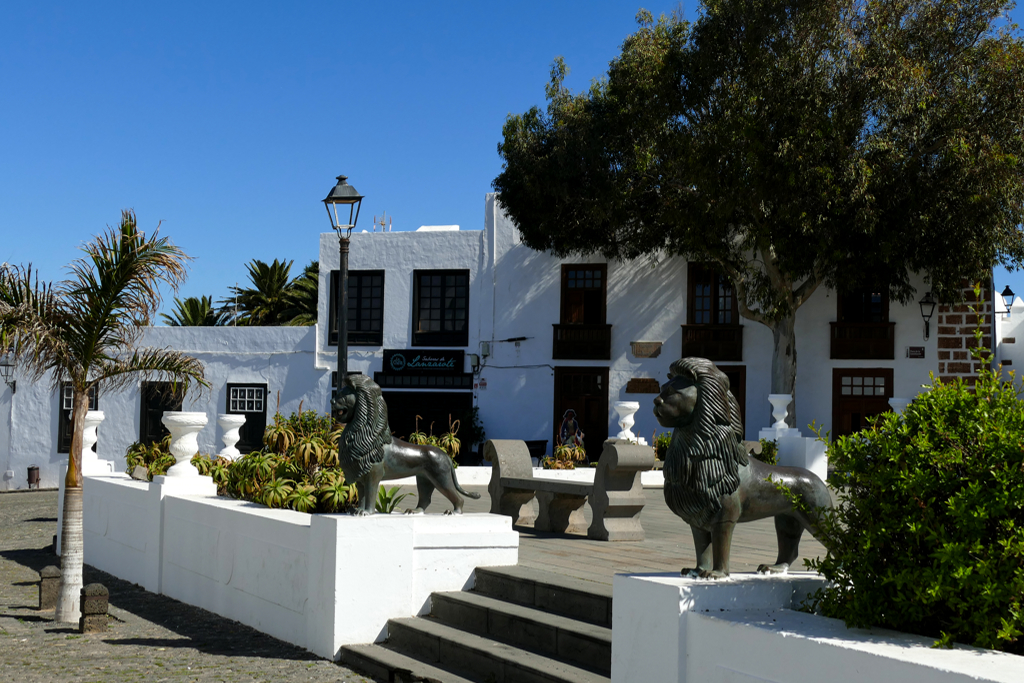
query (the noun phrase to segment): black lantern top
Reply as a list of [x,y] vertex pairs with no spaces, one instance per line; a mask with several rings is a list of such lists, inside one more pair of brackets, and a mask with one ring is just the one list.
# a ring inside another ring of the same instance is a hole
[[1014,300],[1015,294],[1012,290],[1008,284],[1002,292],[1001,296],[1004,302],[1007,312],[1009,312]]
[[937,303],[934,299],[931,291],[929,290],[919,302],[922,317],[926,323],[928,322],[932,316]]
[[[350,234],[358,219],[359,211],[363,197],[356,189],[347,183],[347,176],[339,175],[337,179],[337,184],[323,201],[328,212],[333,229],[339,233],[343,230]],[[346,205],[349,211],[348,221],[345,222],[343,212]],[[339,216],[339,207],[343,208]]]
[[6,384],[10,385],[14,370],[14,349],[12,347],[0,354],[0,377]]

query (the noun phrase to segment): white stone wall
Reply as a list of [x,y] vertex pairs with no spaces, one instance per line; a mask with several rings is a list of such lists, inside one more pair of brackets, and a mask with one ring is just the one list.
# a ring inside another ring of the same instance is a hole
[[[686,312],[687,261],[663,256],[608,264],[607,322],[612,324],[612,351],[610,361],[552,360],[552,325],[559,323],[561,263],[605,263],[601,256],[561,259],[527,248],[491,193],[484,198],[484,231],[463,231],[352,234],[350,269],[385,269],[384,348],[408,348],[412,330],[412,272],[424,268],[469,268],[471,277],[469,354],[480,354],[483,341],[491,346],[478,379],[487,387],[473,392],[488,438],[547,439],[550,452],[553,429],[554,366],[604,366],[609,368],[608,434],[618,433],[613,403],[621,399],[641,402],[633,432],[649,439],[653,432],[662,430],[651,413],[652,394],[625,394],[625,386],[630,378],[665,378],[669,364],[680,356]],[[797,423],[805,435],[812,420],[829,430],[832,420],[832,369],[837,368],[893,368],[895,397],[913,398],[929,380],[929,372],[938,368],[934,319],[930,340],[923,340],[923,323],[917,303],[890,305],[890,320],[895,322],[895,360],[830,360],[830,322],[836,320],[836,294],[821,287],[799,311],[797,321]],[[759,429],[772,423],[769,403],[772,337],[768,327],[740,318],[744,326],[743,361],[727,363],[746,366],[746,438],[756,440]],[[335,369],[336,347],[326,346],[328,311],[327,284],[330,270],[338,268],[338,242],[334,232],[320,235],[321,287],[317,367]],[[381,347],[350,347],[350,369],[370,374],[381,369]],[[656,359],[636,359],[629,348],[632,341],[663,341],[662,354]],[[907,346],[925,346],[925,359],[905,358]],[[920,295],[928,288],[920,277],[913,279]],[[518,344],[500,340],[527,337]]]
[[85,562],[154,591],[241,622],[329,659],[336,659],[341,645],[383,640],[388,619],[427,613],[431,592],[471,589],[476,566],[506,566],[518,563],[518,537],[508,517],[487,514],[445,515],[308,515],[215,496],[215,487],[208,477],[178,478],[158,477],[154,483],[136,482],[122,475],[84,478]]
[[[297,410],[301,402],[304,409],[327,410],[330,391],[330,375],[314,367],[316,327],[155,327],[147,330],[141,345],[173,348],[194,356],[203,362],[210,389],[190,393],[184,401],[183,410],[207,412],[208,424],[199,435],[200,452],[215,453],[222,448],[221,431],[216,422],[216,415],[226,411],[226,383],[266,383],[268,387],[268,422],[275,409],[280,391],[280,410],[284,415]],[[32,382],[23,376],[18,378],[17,391],[14,395],[4,386],[0,393],[0,473],[11,472],[14,476],[0,481],[0,489],[22,489],[27,487],[27,468],[31,465],[40,466],[41,487],[56,487],[58,483],[58,463],[67,460],[67,454],[57,454],[58,397],[46,381]],[[98,431],[97,451],[99,458],[113,461],[117,472],[125,469],[124,453],[129,445],[138,440],[141,408],[139,385],[121,392],[100,392],[99,407],[106,415]]]

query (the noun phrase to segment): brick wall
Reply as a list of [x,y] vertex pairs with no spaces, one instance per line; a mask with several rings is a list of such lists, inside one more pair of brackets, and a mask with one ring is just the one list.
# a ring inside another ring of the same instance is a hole
[[992,350],[992,292],[990,281],[982,288],[980,301],[976,300],[972,285],[964,285],[963,294],[965,302],[961,304],[940,304],[937,308],[937,318],[938,376],[943,381],[951,381],[958,377],[962,378],[969,384],[975,384],[981,364],[972,358],[970,350],[977,345],[974,333],[980,322],[983,333],[982,345]]

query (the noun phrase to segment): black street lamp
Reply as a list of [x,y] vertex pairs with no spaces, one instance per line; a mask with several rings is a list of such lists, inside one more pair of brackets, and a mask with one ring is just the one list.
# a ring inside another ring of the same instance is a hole
[[[336,392],[340,393],[347,371],[348,263],[350,236],[357,222],[362,198],[356,189],[347,183],[347,176],[339,175],[335,186],[323,201],[329,215],[332,227],[338,233],[339,241],[340,264],[336,310],[336,317],[338,333],[337,370]],[[344,215],[346,207],[348,212],[347,223]]]
[[15,365],[15,356],[13,346],[0,355],[0,377],[7,386],[11,388],[12,394],[16,392],[16,381],[13,380]]
[[924,296],[918,303],[919,303],[921,314],[925,324],[924,339],[928,341],[929,335],[929,322],[934,312],[937,303],[935,300],[931,291],[928,291]]
[[1015,293],[1012,290],[1008,284],[1004,289],[1001,294],[1007,314],[1009,314],[1015,297]]

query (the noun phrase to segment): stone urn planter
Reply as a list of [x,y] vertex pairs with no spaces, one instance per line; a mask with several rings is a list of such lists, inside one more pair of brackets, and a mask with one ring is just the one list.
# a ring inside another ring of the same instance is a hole
[[637,439],[631,428],[635,423],[633,415],[639,410],[640,406],[639,402],[629,401],[619,401],[612,404],[619,416],[618,422],[621,431],[614,438],[630,440],[635,442]]
[[219,414],[217,422],[223,431],[222,440],[224,444],[224,448],[218,453],[219,456],[233,461],[241,455],[236,445],[240,438],[239,430],[244,424],[246,420],[244,415],[236,414]]
[[792,401],[792,395],[788,394],[769,394],[768,399],[772,406],[772,415],[775,421],[772,426],[773,429],[789,429],[785,421],[788,414],[788,406]]
[[162,422],[171,434],[170,452],[175,458],[176,464],[169,468],[166,474],[170,477],[199,477],[199,472],[190,461],[198,452],[197,434],[206,426],[208,419],[205,413],[193,412],[168,411],[163,414]]

